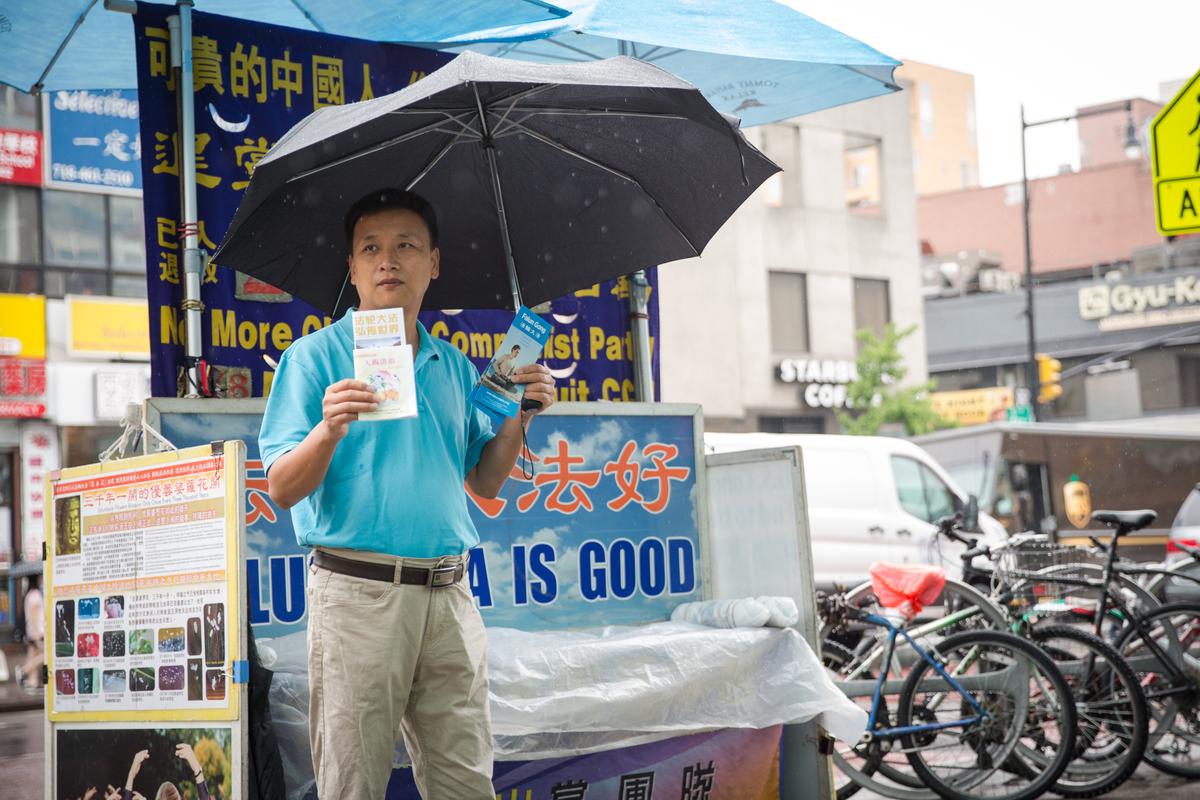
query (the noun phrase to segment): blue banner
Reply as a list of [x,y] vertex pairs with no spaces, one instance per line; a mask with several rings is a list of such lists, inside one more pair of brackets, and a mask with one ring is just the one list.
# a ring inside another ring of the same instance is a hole
[[[698,524],[696,418],[689,414],[557,414],[554,408],[531,425],[528,458],[520,459],[496,500],[469,496],[469,508],[482,542],[471,553],[469,580],[486,625],[532,630],[642,623],[667,619],[678,604],[702,598],[700,535]],[[214,400],[212,412],[198,411],[195,401],[156,401],[159,431],[179,448],[237,438],[247,443],[246,558],[249,617],[257,639],[305,633],[306,549],[297,544],[289,514],[271,503],[257,445],[262,413],[224,413]]]
[[46,138],[47,186],[71,189],[90,187],[108,192],[137,194],[142,190],[141,155],[141,134],[139,126],[139,103],[137,93],[131,89],[94,92],[84,90],[56,91],[46,96],[47,122]]
[[[446,63],[451,57],[440,52],[254,23],[195,11],[192,16],[199,241],[210,254],[221,240],[257,161],[289,128],[317,108],[371,98],[399,90]],[[156,397],[182,394],[184,365],[183,292],[178,129],[167,20],[175,10],[167,5],[140,3],[135,17],[142,142],[147,154],[142,161],[152,356],[152,391]],[[203,353],[220,396],[238,398],[266,395],[273,377],[272,361],[294,340],[329,323],[330,319],[309,305],[252,278],[209,263],[201,280]],[[634,387],[628,304],[629,284],[624,278],[587,288],[535,310],[555,324],[543,355],[559,383],[561,400],[631,400]],[[455,344],[482,370],[492,357],[494,345],[512,321],[511,311],[425,311],[421,318],[432,334]],[[650,304],[652,357],[657,386],[657,282],[652,269]]]

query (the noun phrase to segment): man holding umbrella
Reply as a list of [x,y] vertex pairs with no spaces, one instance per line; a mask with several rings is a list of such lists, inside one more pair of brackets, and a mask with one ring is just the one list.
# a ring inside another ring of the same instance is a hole
[[368,193],[345,214],[349,275],[363,310],[403,308],[408,342],[412,343],[419,416],[411,419],[357,423],[358,413],[375,409],[378,400],[365,383],[353,380],[351,315],[298,341],[283,354],[263,419],[259,443],[273,501],[291,510],[299,541],[314,548],[308,586],[310,698],[309,725],[319,797],[381,799],[388,784],[397,736],[402,734],[412,760],[416,783],[425,799],[480,800],[493,797],[485,633],[465,577],[467,551],[480,541],[467,510],[464,482],[478,495],[495,498],[516,462],[525,426],[556,399],[553,378],[542,364],[520,368],[511,375],[541,407],[505,420],[498,430],[466,398],[479,377],[475,367],[454,346],[431,337],[416,317],[431,282],[440,276],[437,215],[425,199],[409,191],[386,189]]

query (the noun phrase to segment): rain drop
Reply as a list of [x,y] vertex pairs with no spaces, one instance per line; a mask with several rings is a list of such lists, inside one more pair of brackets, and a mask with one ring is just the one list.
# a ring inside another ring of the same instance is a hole
[[472,251],[476,251],[479,249],[479,245],[477,241],[472,241],[470,244],[470,248]]
[[601,225],[600,228],[600,233],[603,234],[607,234],[608,230],[608,226],[606,225]]
[[547,252],[543,255],[543,259],[546,263],[550,263],[553,259],[552,253]]
[[593,201],[589,198],[585,198],[584,202],[584,206],[586,207],[590,207]]
[[609,192],[606,186],[601,186],[597,191],[597,198],[602,199],[607,198]]
[[319,248],[325,245],[327,240],[327,236],[323,233],[317,235],[315,239],[315,243]]

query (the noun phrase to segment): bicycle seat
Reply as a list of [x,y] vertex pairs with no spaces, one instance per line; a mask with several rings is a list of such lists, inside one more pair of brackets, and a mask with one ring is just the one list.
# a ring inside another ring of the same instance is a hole
[[935,602],[941,593],[946,581],[946,575],[941,567],[920,564],[916,565],[905,565],[882,562],[874,562],[869,569],[873,590],[880,603],[886,608],[899,609],[909,616],[919,613],[925,606]]
[[1099,510],[1092,512],[1092,520],[1114,527],[1118,527],[1118,532],[1129,532],[1139,530],[1154,522],[1158,515],[1155,511],[1147,509],[1120,511]]

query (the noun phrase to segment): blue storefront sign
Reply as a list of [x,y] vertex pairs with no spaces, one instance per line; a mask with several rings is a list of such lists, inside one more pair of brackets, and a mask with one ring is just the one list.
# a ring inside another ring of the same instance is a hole
[[45,170],[46,186],[76,190],[90,189],[117,194],[139,194],[142,188],[141,157],[141,134],[139,124],[139,100],[135,89],[96,92],[85,90],[56,91],[45,96],[44,100],[47,120]]
[[[435,51],[266,25],[195,11],[193,19],[198,235],[201,248],[210,253],[217,249],[257,162],[291,127],[318,108],[369,99],[401,89],[450,61],[451,55]],[[152,348],[152,391],[155,396],[180,397],[184,370],[183,258],[175,76],[170,67],[167,17],[176,12],[172,6],[142,3],[134,18],[141,117],[148,294]],[[209,262],[201,274],[203,356],[211,368],[212,383],[221,398],[247,398],[267,395],[280,353],[296,339],[332,321],[315,308],[253,278]],[[542,355],[558,382],[561,400],[633,400],[634,392],[628,281],[623,278],[585,288],[534,310],[554,325]],[[510,310],[426,310],[420,317],[432,335],[452,342],[482,370],[492,358],[495,344],[514,318]],[[650,333],[656,387],[658,356],[657,277],[651,268]],[[364,194],[380,186],[363,186]]]

